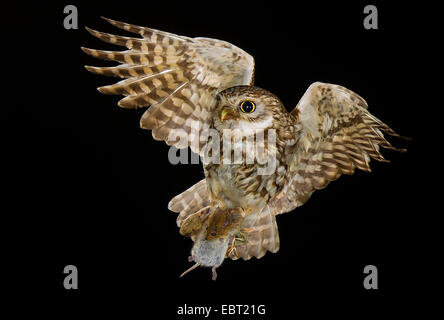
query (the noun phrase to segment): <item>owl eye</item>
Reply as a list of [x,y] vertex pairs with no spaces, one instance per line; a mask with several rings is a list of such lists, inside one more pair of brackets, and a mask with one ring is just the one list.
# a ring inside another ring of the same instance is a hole
[[247,100],[242,102],[241,101],[240,107],[241,111],[245,113],[251,113],[255,111],[256,107],[255,103],[251,101]]

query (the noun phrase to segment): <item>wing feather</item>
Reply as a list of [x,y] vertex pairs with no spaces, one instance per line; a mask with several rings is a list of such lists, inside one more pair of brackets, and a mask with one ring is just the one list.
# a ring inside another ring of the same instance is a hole
[[287,182],[281,192],[270,202],[274,215],[290,211],[306,202],[314,191],[326,187],[330,181],[337,179],[342,174],[350,175],[354,173],[355,168],[365,171],[370,171],[369,162],[371,158],[380,161],[387,161],[380,152],[380,147],[402,152],[407,150],[393,147],[386,139],[383,133],[400,137],[394,131],[381,121],[369,113],[366,101],[360,96],[341,86],[316,82],[310,86],[292,113],[298,119],[299,141],[290,155],[288,160],[291,164]]
[[123,51],[110,51],[81,48],[86,54],[99,59],[119,62],[121,65],[102,67],[85,66],[92,73],[123,78],[120,82],[98,88],[101,93],[126,96],[118,103],[122,108],[132,108],[149,107],[143,115],[140,122],[142,128],[151,130],[155,139],[164,141],[179,148],[190,146],[193,151],[200,153],[206,141],[198,137],[205,137],[204,131],[211,127],[211,116],[216,105],[217,93],[232,86],[253,84],[254,60],[248,53],[225,41],[206,38],[189,38],[149,28],[137,26],[104,18],[108,22],[119,28],[141,36],[135,37],[117,36],[87,28],[88,32],[102,41],[128,48]]

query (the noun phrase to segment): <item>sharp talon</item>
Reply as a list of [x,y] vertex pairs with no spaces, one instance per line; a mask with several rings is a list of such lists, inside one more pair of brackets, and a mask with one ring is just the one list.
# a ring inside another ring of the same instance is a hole
[[236,246],[236,237],[233,237],[233,238],[230,248],[228,250],[228,256],[231,256],[238,257]]
[[194,261],[194,257],[193,256],[189,256],[188,258],[188,262],[193,262]]
[[212,280],[215,281],[217,277],[216,268],[216,266],[215,266],[213,267],[212,268]]

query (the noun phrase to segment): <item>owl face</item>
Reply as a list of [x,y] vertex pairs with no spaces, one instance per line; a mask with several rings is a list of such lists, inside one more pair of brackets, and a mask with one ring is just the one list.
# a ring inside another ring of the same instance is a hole
[[274,119],[273,115],[276,108],[281,109],[283,108],[282,104],[278,98],[271,93],[258,87],[250,86],[237,86],[224,90],[218,94],[218,104],[213,117],[213,123],[215,128],[220,131],[226,129],[238,129],[245,133],[250,131],[267,129],[272,127]]

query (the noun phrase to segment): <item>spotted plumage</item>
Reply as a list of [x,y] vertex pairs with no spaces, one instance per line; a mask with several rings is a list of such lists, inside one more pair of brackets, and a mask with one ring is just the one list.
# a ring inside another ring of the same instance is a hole
[[275,252],[279,251],[279,238],[276,215],[291,211],[306,202],[314,191],[323,188],[342,174],[353,174],[355,168],[370,172],[369,162],[371,158],[380,161],[386,161],[380,153],[380,147],[400,151],[387,141],[383,133],[398,136],[394,131],[368,112],[366,100],[342,86],[317,82],[312,84],[292,111],[288,112],[280,100],[272,93],[254,86],[254,60],[249,54],[228,42],[206,38],[191,38],[107,19],[113,25],[139,36],[135,37],[117,36],[88,29],[91,34],[106,42],[128,48],[124,51],[107,51],[82,48],[84,52],[99,59],[115,61],[121,64],[111,67],[85,67],[89,72],[121,78],[120,82],[98,88],[101,93],[125,96],[117,103],[124,108],[148,107],[139,122],[142,128],[151,130],[154,138],[180,148],[189,147],[200,155],[204,166],[205,178],[170,201],[169,209],[178,213],[177,224],[182,234],[191,238],[194,243],[191,258],[198,265],[212,267],[215,280],[216,269],[226,257],[233,259],[261,258],[267,251]]

